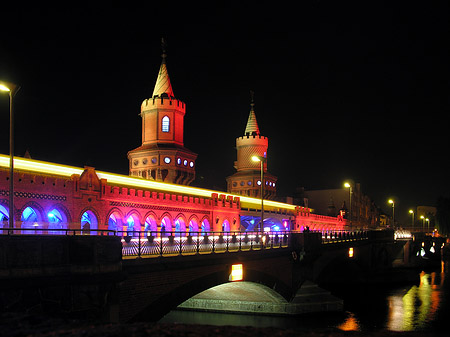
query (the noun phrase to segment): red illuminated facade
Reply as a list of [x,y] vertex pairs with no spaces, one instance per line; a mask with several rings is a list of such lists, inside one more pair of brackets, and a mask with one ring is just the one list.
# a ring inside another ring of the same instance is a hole
[[184,147],[183,137],[184,129],[184,118],[186,111],[185,103],[175,98],[168,72],[166,62],[166,53],[162,54],[162,61],[152,96],[153,97],[143,100],[141,107],[142,127],[142,145],[128,153],[130,176],[140,177],[157,181],[188,185],[195,179],[195,169],[197,154]]

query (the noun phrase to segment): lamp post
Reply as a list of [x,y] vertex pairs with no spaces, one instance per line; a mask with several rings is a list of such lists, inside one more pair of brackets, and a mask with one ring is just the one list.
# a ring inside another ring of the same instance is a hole
[[414,219],[414,211],[413,210],[409,210],[409,212],[412,216],[412,227],[414,231],[414,224],[415,226]]
[[390,199],[388,201],[389,204],[392,204],[392,211],[393,223],[393,227],[395,227],[395,204],[394,200]]
[[424,224],[425,218],[422,214],[420,217],[421,220],[422,218],[422,231],[424,231]]
[[349,188],[349,204],[350,210],[349,214],[350,226],[350,231],[352,228],[352,192],[352,186],[349,182],[345,182],[344,185],[345,188]]
[[14,159],[13,161],[14,153],[14,136],[13,101],[14,96],[20,88],[20,87],[12,83],[0,81],[0,91],[4,92],[8,92],[10,101],[9,107],[10,109],[10,130],[9,134],[10,162],[9,187],[9,228],[14,228]]
[[260,184],[261,204],[261,219],[260,226],[261,236],[263,232],[264,208],[264,163],[267,159],[265,157],[259,156],[254,155],[253,157],[252,155],[252,160],[256,162],[260,161],[260,180],[261,184]]

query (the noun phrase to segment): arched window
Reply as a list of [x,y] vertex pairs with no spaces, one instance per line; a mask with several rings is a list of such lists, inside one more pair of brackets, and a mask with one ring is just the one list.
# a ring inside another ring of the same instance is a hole
[[8,228],[9,226],[9,212],[4,206],[0,205],[0,228]]
[[201,232],[202,234],[206,233],[210,231],[210,225],[208,220],[206,219],[204,219],[201,224]]
[[[123,231],[123,224],[122,219],[119,213],[117,212],[115,212],[111,214],[108,220],[108,230],[119,231]],[[118,234],[121,235],[123,235],[123,233]]]
[[92,211],[88,210],[88,211],[84,212],[81,218],[81,226],[82,234],[87,235],[91,234],[92,235],[96,235],[97,233],[91,230],[96,229],[97,229],[98,225],[98,223],[97,219],[95,215]]
[[160,227],[161,236],[163,236],[170,235],[172,230],[171,220],[166,216],[161,220],[161,229]]
[[198,232],[198,223],[196,219],[191,219],[189,223],[189,230],[190,234],[192,232]]
[[21,217],[22,225],[21,227],[25,229],[34,229],[34,231],[23,231],[23,234],[42,234],[42,232],[37,230],[42,228],[42,224],[39,223],[40,221],[38,214],[34,208],[30,207],[26,207],[23,211]]
[[229,232],[230,230],[230,225],[229,221],[225,219],[222,224],[222,231],[225,232]]
[[146,234],[144,235],[148,236],[150,235],[152,236],[156,236],[157,226],[157,224],[155,218],[151,215],[147,217],[145,223],[145,230]]
[[49,225],[48,224],[49,234],[56,234],[61,235],[66,234],[64,233],[66,232],[54,230],[57,229],[63,229],[66,227],[67,221],[64,212],[59,211],[59,210],[55,208],[48,212],[47,214]]
[[162,119],[162,132],[169,132],[170,128],[170,120],[168,116],[164,116]]

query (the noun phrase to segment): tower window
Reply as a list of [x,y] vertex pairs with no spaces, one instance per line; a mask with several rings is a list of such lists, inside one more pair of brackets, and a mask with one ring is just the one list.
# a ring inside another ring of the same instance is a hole
[[170,120],[168,116],[164,116],[162,119],[162,132],[169,132],[170,128]]

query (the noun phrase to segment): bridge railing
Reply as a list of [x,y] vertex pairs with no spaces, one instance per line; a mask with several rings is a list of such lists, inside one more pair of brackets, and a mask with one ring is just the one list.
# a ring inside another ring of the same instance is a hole
[[320,231],[322,235],[322,243],[326,244],[331,243],[347,242],[365,240],[369,238],[368,231],[360,230],[355,231],[341,230],[337,230],[335,231]]
[[202,254],[249,251],[270,249],[285,248],[289,246],[289,232],[266,232],[262,234],[259,232],[209,232],[205,233],[199,232],[175,232],[165,233],[149,231],[135,231],[133,232],[117,232],[117,235],[122,235],[122,253],[123,257],[141,257],[182,256]]

